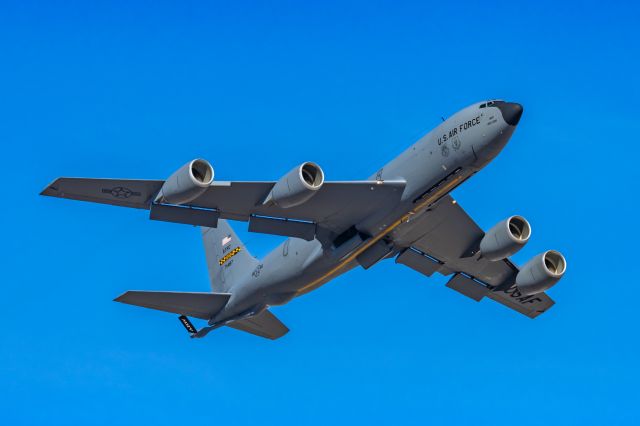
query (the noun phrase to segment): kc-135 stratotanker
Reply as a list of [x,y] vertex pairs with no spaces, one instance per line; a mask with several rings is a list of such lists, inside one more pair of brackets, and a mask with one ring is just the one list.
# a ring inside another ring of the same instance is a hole
[[[190,161],[165,180],[59,178],[45,188],[43,195],[150,210],[150,219],[201,226],[212,292],[127,291],[115,301],[175,313],[192,337],[203,337],[212,330],[226,326],[271,339],[279,338],[289,331],[270,311],[269,306],[285,304],[296,297],[311,291],[355,267],[370,268],[383,259],[391,259],[428,277],[435,273],[451,277],[446,286],[476,301],[489,298],[533,319],[555,304],[545,292],[559,281],[566,272],[566,260],[559,251],[549,250],[539,254],[520,267],[508,259],[527,243],[531,235],[530,223],[520,215],[509,216],[485,232],[471,219],[449,193],[485,166],[501,152],[515,131],[523,111],[521,104],[495,100],[470,105],[443,122],[366,180],[354,181],[325,181],[323,170],[313,162],[302,163],[276,181],[216,181],[211,164],[201,158]],[[228,220],[248,222],[248,231],[291,237],[261,260],[253,258],[229,225]],[[198,330],[188,317],[203,319],[208,323]]]

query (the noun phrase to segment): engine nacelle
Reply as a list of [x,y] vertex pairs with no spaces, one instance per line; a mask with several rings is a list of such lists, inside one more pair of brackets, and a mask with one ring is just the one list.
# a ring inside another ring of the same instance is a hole
[[214,175],[214,170],[208,161],[201,159],[196,159],[183,166],[171,175],[165,182],[157,196],[155,201],[171,204],[186,204],[195,199],[204,193],[213,181]]
[[292,170],[279,180],[274,186],[264,202],[264,204],[272,203],[281,208],[290,208],[304,203],[314,196],[324,183],[324,174],[321,168],[317,164],[310,162],[305,162]]
[[504,259],[518,252],[529,240],[531,233],[531,227],[527,220],[521,216],[512,216],[500,222],[488,231],[480,242],[480,251],[482,256],[487,259],[492,261],[496,261]]
[[534,257],[522,267],[516,278],[516,285],[519,291],[524,295],[530,295],[542,292],[550,288],[560,280],[566,271],[566,261],[564,257],[560,252],[553,250],[549,250]]

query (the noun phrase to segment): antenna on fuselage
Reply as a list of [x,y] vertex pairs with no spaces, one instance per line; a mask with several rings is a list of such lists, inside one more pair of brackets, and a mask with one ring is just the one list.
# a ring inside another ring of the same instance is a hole
[[443,122],[446,121],[444,117],[441,116],[441,118]]

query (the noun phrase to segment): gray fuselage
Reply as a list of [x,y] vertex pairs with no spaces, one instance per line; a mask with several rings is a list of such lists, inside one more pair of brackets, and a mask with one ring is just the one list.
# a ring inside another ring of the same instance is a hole
[[353,232],[340,240],[340,245],[322,243],[318,240],[308,241],[295,238],[288,239],[266,256],[254,271],[246,271],[246,276],[234,284],[230,290],[232,296],[225,308],[208,322],[212,325],[223,322],[248,312],[257,312],[271,305],[281,305],[299,295],[304,294],[359,265],[358,257],[377,243],[390,239],[394,232],[401,231],[404,223],[414,215],[419,215],[491,161],[504,147],[513,133],[522,112],[520,105],[501,101],[490,101],[475,104],[463,109],[439,125],[370,177],[371,180],[406,180],[406,186],[399,203],[389,206],[355,225]]

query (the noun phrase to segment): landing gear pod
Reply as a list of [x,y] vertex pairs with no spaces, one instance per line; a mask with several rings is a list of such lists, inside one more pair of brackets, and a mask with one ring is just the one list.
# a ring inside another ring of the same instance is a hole
[[516,285],[519,291],[524,295],[531,295],[545,291],[557,283],[562,277],[566,270],[566,261],[564,257],[560,252],[554,250],[550,250],[534,257],[522,267],[516,278]]
[[496,261],[504,259],[518,252],[529,240],[531,233],[531,227],[527,220],[521,216],[511,216],[496,225],[487,232],[481,241],[480,246],[480,251],[483,257],[492,261]]
[[281,208],[288,208],[297,206],[304,203],[314,196],[324,183],[324,174],[321,168],[317,164],[310,162],[305,162],[292,170],[279,180],[274,186],[264,202],[264,204],[272,203]]
[[155,201],[170,204],[186,204],[192,201],[204,193],[213,181],[214,175],[214,171],[209,162],[203,159],[196,159],[183,166],[170,176],[165,182],[157,196]]

